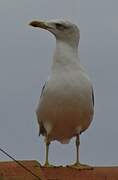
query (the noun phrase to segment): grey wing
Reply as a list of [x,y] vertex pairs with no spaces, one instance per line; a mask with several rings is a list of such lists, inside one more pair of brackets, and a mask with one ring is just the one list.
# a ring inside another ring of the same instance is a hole
[[[45,136],[46,135],[46,131],[44,127],[43,123],[40,119],[38,122],[39,122],[39,137],[41,135]],[[46,88],[46,83],[45,83],[42,88],[41,94],[40,97],[41,98],[44,92],[45,86]],[[38,115],[38,111],[37,114],[37,118],[39,118]]]
[[40,97],[40,99],[43,94],[44,90],[46,86],[46,81],[44,85],[43,85]]
[[39,137],[41,135],[45,136],[46,135],[46,131],[42,122],[41,120],[39,123],[40,127],[39,128]]
[[92,87],[92,97],[93,107],[94,105],[94,91]]
[[[92,86],[92,89],[91,95],[93,107],[94,109],[94,91]],[[83,133],[85,129],[81,131],[80,134],[82,134]]]

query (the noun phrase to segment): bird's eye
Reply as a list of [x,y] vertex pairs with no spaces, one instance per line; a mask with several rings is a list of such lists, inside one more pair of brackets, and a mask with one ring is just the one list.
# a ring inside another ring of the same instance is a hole
[[56,28],[56,29],[60,30],[64,30],[66,27],[63,25],[59,23],[57,23],[55,24]]

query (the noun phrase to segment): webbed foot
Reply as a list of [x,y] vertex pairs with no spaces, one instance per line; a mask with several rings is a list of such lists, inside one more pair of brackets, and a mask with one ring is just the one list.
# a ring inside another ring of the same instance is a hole
[[94,168],[90,166],[85,164],[75,163],[76,164],[68,165],[67,166],[67,167],[76,168],[74,169],[83,170],[92,170]]

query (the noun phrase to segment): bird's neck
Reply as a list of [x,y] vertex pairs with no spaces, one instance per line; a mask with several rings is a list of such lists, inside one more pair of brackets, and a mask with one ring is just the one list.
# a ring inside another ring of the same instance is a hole
[[63,65],[62,66],[70,64],[75,63],[78,61],[79,61],[78,52],[78,47],[76,46],[72,46],[69,44],[65,42],[58,40],[56,40],[56,47],[53,60],[53,65],[57,66],[56,65],[56,63],[59,67],[59,65]]

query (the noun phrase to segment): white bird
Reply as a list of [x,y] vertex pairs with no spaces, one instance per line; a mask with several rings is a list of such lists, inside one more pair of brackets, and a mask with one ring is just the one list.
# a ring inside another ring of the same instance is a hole
[[51,32],[56,38],[56,48],[54,54],[52,67],[50,76],[48,80],[45,84],[43,88],[39,103],[36,112],[40,130],[40,134],[45,135],[46,149],[46,155],[45,166],[50,167],[50,165],[48,161],[48,157],[49,145],[51,141],[56,140],[62,143],[68,143],[72,137],[76,137],[76,147],[77,151],[76,160],[75,164],[71,165],[71,167],[81,169],[91,169],[91,167],[87,165],[81,164],[79,160],[79,154],[80,134],[88,128],[93,118],[94,108],[94,98],[92,84],[87,74],[81,64],[80,64],[78,52],[78,47],[80,36],[80,32],[78,27],[74,24],[70,22],[63,20],[54,20],[52,21],[32,21],[30,24],[31,26],[45,29]]

